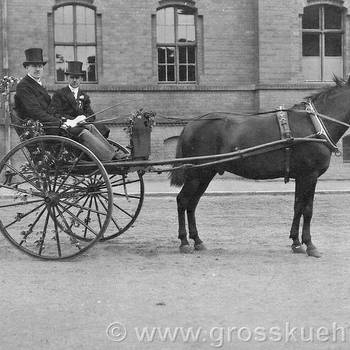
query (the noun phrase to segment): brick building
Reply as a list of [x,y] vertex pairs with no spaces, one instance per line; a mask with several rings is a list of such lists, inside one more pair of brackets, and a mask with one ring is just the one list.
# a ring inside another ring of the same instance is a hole
[[[213,111],[231,111],[254,112],[273,109],[280,105],[290,106],[313,92],[330,84],[333,72],[342,77],[350,72],[349,15],[350,0],[152,0],[1,0],[1,29],[0,74],[4,75],[23,76],[24,49],[31,47],[42,47],[49,64],[45,65],[47,87],[50,93],[64,85],[65,61],[75,59],[83,61],[86,72],[84,87],[92,98],[94,110],[97,111],[121,101],[122,105],[101,115],[100,118],[109,119],[120,115],[121,121],[138,108],[155,111],[160,119],[152,134],[152,158],[172,157],[177,137],[183,125],[175,118],[189,118]],[[128,141],[121,124],[115,121],[112,126],[113,137],[125,145]],[[6,146],[2,144],[0,154],[4,154]],[[0,132],[4,133],[3,114]],[[13,136],[12,143],[17,142]]]

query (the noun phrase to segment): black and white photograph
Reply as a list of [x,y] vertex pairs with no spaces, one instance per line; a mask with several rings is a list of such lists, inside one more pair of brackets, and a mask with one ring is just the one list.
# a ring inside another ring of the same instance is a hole
[[350,0],[0,0],[0,334],[0,350],[183,350],[238,349],[349,350],[350,339]]

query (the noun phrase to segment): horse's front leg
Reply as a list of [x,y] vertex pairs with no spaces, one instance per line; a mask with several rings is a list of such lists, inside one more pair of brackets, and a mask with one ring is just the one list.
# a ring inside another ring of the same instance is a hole
[[313,214],[313,206],[316,183],[316,182],[311,186],[309,191],[307,191],[307,195],[305,200],[305,204],[303,212],[303,218],[302,239],[302,243],[304,243],[307,247],[306,251],[309,256],[320,258],[321,256],[320,252],[318,250],[314,244],[312,243],[310,229],[312,216]]
[[292,248],[293,252],[300,253],[304,253],[305,251],[301,245],[298,237],[300,220],[301,216],[303,216],[302,241],[307,247],[306,251],[309,256],[319,257],[321,256],[317,249],[313,244],[311,238],[310,227],[313,211],[313,204],[315,191],[317,180],[317,176],[309,176],[307,177],[297,178],[296,181],[295,200],[294,211],[294,216],[290,236],[293,240]]
[[300,191],[298,189],[299,185],[299,181],[297,180],[296,179],[295,190],[294,212],[294,215],[290,232],[290,234],[289,238],[291,238],[293,242],[291,246],[293,253],[306,253],[306,250],[303,248],[301,243],[299,239],[299,234],[300,220],[302,215],[303,209],[303,196],[299,195]]

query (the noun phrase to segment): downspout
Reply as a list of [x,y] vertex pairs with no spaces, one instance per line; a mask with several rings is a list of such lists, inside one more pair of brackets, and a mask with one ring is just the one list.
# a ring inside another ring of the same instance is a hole
[[2,69],[3,75],[8,75],[9,68],[8,65],[8,39],[7,30],[8,20],[7,0],[3,0],[1,1],[2,5],[2,34]]
[[[9,75],[8,54],[8,10],[7,6],[8,2],[7,0],[2,0],[2,59],[2,72],[4,76]],[[4,129],[5,151],[5,155],[9,152],[11,148],[11,137],[10,114],[10,108],[9,104],[10,96],[6,95],[4,102]]]

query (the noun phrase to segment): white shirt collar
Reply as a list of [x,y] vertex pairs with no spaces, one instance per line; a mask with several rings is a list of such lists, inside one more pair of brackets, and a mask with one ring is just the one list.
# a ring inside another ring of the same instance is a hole
[[42,83],[40,79],[41,78],[37,79],[28,73],[27,75],[36,82],[40,85],[42,85]]
[[79,87],[75,88],[74,88],[69,85],[70,90],[72,91],[75,97],[76,100],[78,96]]

